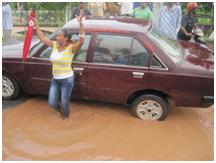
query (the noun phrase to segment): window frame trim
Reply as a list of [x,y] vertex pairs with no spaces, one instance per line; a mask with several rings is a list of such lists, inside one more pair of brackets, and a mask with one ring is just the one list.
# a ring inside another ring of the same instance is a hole
[[[93,42],[94,40],[92,51],[92,57],[90,59],[90,63],[100,64],[109,65],[119,65],[124,66],[122,65],[129,66],[131,66],[127,64],[129,64],[129,60],[131,55],[131,53],[133,42],[136,37],[137,40],[136,36],[137,35],[133,33],[129,33],[113,32],[95,32],[94,38]],[[98,63],[93,61],[94,57],[94,54],[96,45],[96,41],[99,35],[107,35],[116,36],[120,36],[131,37],[132,39],[129,51],[129,57],[126,64],[115,64],[111,63],[113,64],[105,63]]]
[[[94,38],[92,48],[92,52],[91,57],[89,61],[91,61],[88,63],[92,63],[101,64],[108,65],[105,63],[101,63],[93,62],[95,48],[97,37],[98,39],[98,35],[102,34],[103,35],[108,35],[121,36],[125,36],[130,37],[132,38],[132,42],[131,43],[129,56],[127,64],[107,64],[110,65],[122,65],[120,66],[124,65],[134,67],[142,67],[140,68],[145,67],[149,67],[150,69],[151,61],[151,55],[153,55],[152,53],[143,41],[138,37],[136,33],[129,33],[113,32],[95,32],[94,34]],[[134,40],[137,40],[143,48],[147,51],[149,55],[148,57],[148,61],[147,65],[143,66],[139,66],[129,65],[130,60],[131,56],[132,48],[133,48]]]
[[[147,49],[145,44],[141,39],[140,41],[139,37],[134,37],[133,42],[131,46],[131,51],[132,53],[133,43],[134,45],[134,40],[136,40],[148,53],[148,58],[147,65],[143,66],[144,67],[150,67],[150,61],[152,53],[153,52],[150,52],[148,48]],[[136,66],[127,64],[130,66],[139,67],[143,67],[141,66]],[[131,57],[132,56],[130,52],[130,57],[129,58],[131,58]]]
[[[41,56],[44,51],[48,48],[50,47],[45,44],[43,44],[43,46],[39,48],[38,49],[33,56],[28,57],[34,59],[39,59],[46,60],[50,61],[50,58],[42,58]],[[91,36],[88,46],[87,50],[86,61],[82,62],[76,61],[75,62],[83,63],[87,63],[89,62],[88,60],[90,45],[93,39],[94,32],[86,32],[87,36],[89,33]],[[58,35],[54,35],[52,38],[52,41],[55,41],[55,37]],[[73,33],[80,33],[77,31],[70,31]],[[38,51],[39,51],[41,50],[43,51],[39,53]],[[37,43],[37,44],[41,43],[41,41]],[[45,49],[42,48],[46,47],[45,48]]]
[[114,67],[125,68],[129,68],[142,69],[149,70],[149,67],[143,66],[144,67],[139,66],[127,65],[116,64],[112,64],[98,63],[89,63],[89,65],[97,66],[101,66]]
[[[170,69],[165,65],[167,64],[163,64],[165,63],[154,53],[153,53],[150,65],[149,68],[150,66],[150,70],[158,70],[167,71]],[[155,55],[156,59],[166,68],[161,68],[153,67],[151,66],[152,60]]]

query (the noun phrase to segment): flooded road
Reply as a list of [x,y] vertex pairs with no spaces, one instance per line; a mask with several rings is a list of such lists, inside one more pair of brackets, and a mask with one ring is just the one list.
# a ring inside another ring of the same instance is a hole
[[71,117],[67,120],[63,120],[60,115],[49,108],[46,98],[31,98],[14,108],[4,110],[2,114],[3,116],[3,160],[213,160],[213,120],[214,122],[213,106],[206,109],[177,109],[172,105],[170,113],[165,121],[143,121],[133,117],[127,108],[122,106],[103,103],[99,103],[83,101],[74,101],[70,104],[71,112]]

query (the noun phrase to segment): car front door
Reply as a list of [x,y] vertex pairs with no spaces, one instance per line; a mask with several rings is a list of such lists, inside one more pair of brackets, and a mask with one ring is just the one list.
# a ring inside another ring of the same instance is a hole
[[[49,59],[52,51],[51,47],[44,46],[38,50],[35,54],[27,59],[27,61],[24,66],[28,73],[30,80],[32,86],[37,93],[48,94],[50,85],[50,81],[52,80],[52,65]],[[85,98],[86,94],[87,94],[86,83],[87,61],[87,56],[89,43],[91,39],[91,34],[86,33],[85,40],[83,46],[75,53],[72,64],[75,76],[75,81],[74,88],[72,94],[73,97],[78,98]],[[72,37],[73,39],[77,39],[78,34],[74,33]]]
[[145,84],[148,77],[148,73],[149,69],[148,65],[149,61],[149,54],[142,44],[136,37],[128,35],[111,33],[107,34],[103,33],[98,33],[96,36],[93,50],[92,61],[89,65],[88,70],[87,83],[88,91],[88,95],[90,99],[117,103],[125,103],[128,95],[134,91],[141,89],[141,87],[145,88]]
[[[29,80],[29,82],[31,86],[32,87],[28,89],[33,89],[34,93],[48,94],[50,83],[50,82],[52,78],[52,68],[51,64],[49,60],[50,55],[52,51],[52,48],[48,47],[43,43],[42,42],[38,42],[37,44],[32,47],[28,55],[26,60],[23,63],[23,68],[25,73],[26,71],[26,80]],[[52,40],[56,37],[56,33],[52,33],[52,34],[47,37]]]
[[[38,43],[40,44],[36,45],[40,47],[35,49],[38,51],[36,51],[30,52],[30,57],[27,58],[25,62],[23,62],[23,64],[25,71],[26,72],[28,73],[28,77],[32,86],[36,93],[44,94],[48,94],[50,83],[50,82],[52,78],[52,66],[49,60],[50,55],[52,50],[52,48],[46,46],[42,43]],[[32,56],[31,53],[34,53]]]

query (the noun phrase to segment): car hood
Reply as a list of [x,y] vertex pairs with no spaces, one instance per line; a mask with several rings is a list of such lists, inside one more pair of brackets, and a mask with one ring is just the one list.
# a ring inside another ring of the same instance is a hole
[[[3,46],[2,49],[2,58],[22,58],[22,54],[24,43],[24,41],[20,41],[22,42],[17,42],[13,44]],[[40,41],[37,39],[33,39],[31,43],[30,49],[38,42]]]
[[196,43],[180,42],[184,50],[184,53],[182,61],[180,64],[181,67],[187,69],[189,69],[194,72],[194,70],[203,74],[203,72],[209,73],[214,71],[214,60],[213,51],[209,50],[209,49],[200,45]]

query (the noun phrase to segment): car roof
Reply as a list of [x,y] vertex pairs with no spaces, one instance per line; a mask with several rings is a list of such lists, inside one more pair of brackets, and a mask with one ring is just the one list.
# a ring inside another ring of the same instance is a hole
[[[133,18],[96,18],[88,17],[82,21],[85,29],[105,30],[110,31],[114,30],[114,31],[118,30],[119,31],[132,32],[136,32],[145,33],[149,27],[149,21],[141,20]],[[73,19],[67,23],[63,26],[63,28],[72,29],[78,29],[79,27],[78,23],[76,19]]]

